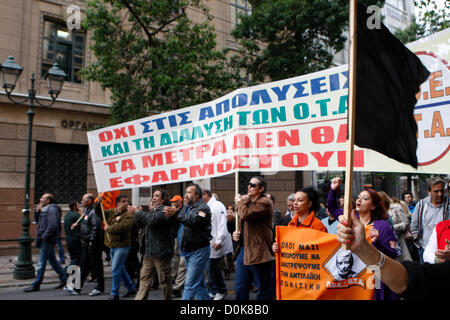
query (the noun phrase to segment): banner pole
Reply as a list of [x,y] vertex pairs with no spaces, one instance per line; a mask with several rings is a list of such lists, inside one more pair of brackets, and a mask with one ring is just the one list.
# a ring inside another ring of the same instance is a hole
[[78,225],[78,224],[85,215],[83,214],[82,213],[80,217],[74,224]]
[[[348,117],[348,134],[346,148],[345,190],[344,205],[344,216],[347,220],[350,227],[351,225],[352,197],[353,174],[354,152],[354,138],[355,112],[356,90],[356,70],[357,62],[356,58],[357,38],[357,0],[350,0],[349,20],[350,24],[349,71],[349,94]],[[344,249],[349,251],[349,245],[344,244]]]
[[[108,226],[104,211],[103,204],[102,200],[101,202],[100,200],[100,204],[103,218],[105,225]],[[108,239],[109,241],[110,239],[108,232],[106,232],[106,235]]]
[[[235,200],[239,193],[239,173],[237,170],[235,173]],[[235,229],[236,231],[240,231],[239,224],[239,217],[237,207],[236,205],[235,214]]]

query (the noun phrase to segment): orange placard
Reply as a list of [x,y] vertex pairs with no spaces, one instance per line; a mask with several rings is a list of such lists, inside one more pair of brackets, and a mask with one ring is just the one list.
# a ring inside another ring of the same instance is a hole
[[373,298],[375,283],[374,275],[358,257],[349,251],[344,250],[334,234],[330,234],[311,229],[302,229],[288,226],[284,227],[278,226],[276,230],[277,240],[281,250],[276,254],[277,292],[277,300],[369,300]]
[[116,207],[115,203],[115,199],[120,195],[120,191],[112,191],[108,192],[103,192],[99,194],[102,196],[102,202],[103,208],[104,210],[108,210]]

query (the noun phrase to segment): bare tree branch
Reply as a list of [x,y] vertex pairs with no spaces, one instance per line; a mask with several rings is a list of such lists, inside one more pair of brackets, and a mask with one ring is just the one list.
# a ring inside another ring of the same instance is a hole
[[153,36],[155,36],[158,32],[162,31],[163,28],[176,20],[180,17],[184,15],[185,15],[185,8],[183,8],[181,13],[179,13],[175,16],[164,23],[157,29],[152,32],[149,31],[148,28],[140,18],[135,12],[132,6],[125,0],[120,0],[123,4],[126,7],[136,20],[144,31],[150,43],[154,42],[153,41]]
[[166,26],[173,22],[185,14],[185,10],[184,7],[181,13],[179,13],[171,19],[167,21],[161,25],[160,26],[160,27],[151,33],[152,36],[157,34],[159,32]]
[[147,27],[136,13],[129,3],[125,0],[120,0],[127,8],[137,21],[141,26],[147,36],[150,43],[154,42],[153,41],[153,34],[148,31]]

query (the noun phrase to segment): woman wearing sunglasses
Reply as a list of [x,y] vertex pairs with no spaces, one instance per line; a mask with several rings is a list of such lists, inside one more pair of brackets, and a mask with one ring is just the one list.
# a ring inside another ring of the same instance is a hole
[[237,244],[235,252],[236,262],[236,279],[235,284],[236,300],[249,300],[249,292],[252,287],[252,278],[255,282],[258,290],[257,295],[257,300],[272,300],[271,281],[271,271],[274,258],[271,248],[273,240],[273,218],[274,212],[271,200],[265,196],[267,185],[266,181],[261,177],[257,176],[251,178],[248,187],[248,194],[239,197],[237,205],[237,211],[239,222],[238,229],[233,234],[233,239]]

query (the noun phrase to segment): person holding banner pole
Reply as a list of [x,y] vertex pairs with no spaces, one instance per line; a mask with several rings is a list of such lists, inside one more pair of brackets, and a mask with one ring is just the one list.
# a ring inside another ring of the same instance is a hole
[[[318,192],[312,187],[307,187],[295,193],[293,205],[294,213],[292,220],[289,222],[288,226],[303,228],[309,228],[317,230],[323,232],[327,233],[327,229],[324,225],[315,215],[320,205]],[[279,250],[279,246],[278,242],[274,242],[272,246],[273,253],[277,253]]]
[[416,300],[421,299],[441,299],[448,296],[448,289],[450,286],[450,260],[442,263],[434,264],[407,261],[399,262],[385,255],[367,240],[366,236],[365,227],[354,209],[351,213],[351,228],[346,218],[342,217],[338,226],[337,238],[340,243],[349,245],[349,249],[355,254],[368,266],[374,266],[378,269],[378,273],[382,283],[390,288],[392,291],[406,299]]
[[273,300],[272,290],[271,271],[272,265],[275,258],[271,249],[273,241],[273,206],[271,200],[265,196],[267,185],[266,181],[260,176],[251,177],[248,187],[248,194],[241,196],[237,206],[237,213],[239,220],[238,228],[233,234],[233,240],[238,243],[235,253],[236,265],[236,279],[235,284],[236,300],[249,300],[249,292],[252,286],[252,279],[256,282],[258,300]]
[[[292,218],[288,225],[294,227],[315,229],[316,230],[327,233],[327,229],[321,221],[314,215],[319,209],[320,205],[318,192],[312,187],[307,187],[295,193],[294,197],[293,206]],[[274,297],[276,297],[276,269],[274,264],[272,271],[272,284]],[[278,239],[276,239],[272,246],[272,250],[275,254],[278,253],[280,249]],[[275,224],[274,229],[277,227]]]
[[[392,228],[387,220],[388,216],[383,207],[383,201],[379,194],[374,189],[366,189],[360,193],[356,201],[356,212],[364,226],[367,237],[376,248],[386,255],[394,259],[398,256],[397,248],[397,238]],[[333,216],[341,222],[344,218],[342,208],[338,208],[337,201],[338,192],[341,183],[341,179],[337,177],[332,179],[330,191],[328,195],[328,209]],[[398,300],[398,296],[381,282],[381,289],[375,288],[374,300]]]
[[[118,195],[115,200],[116,207],[108,210],[102,210],[105,221],[105,244],[111,249],[112,269],[112,285],[111,294],[108,300],[119,300],[119,290],[121,281],[123,281],[128,292],[123,296],[125,297],[135,296],[136,292],[136,289],[125,267],[125,263],[131,247],[131,231],[133,224],[133,218],[137,210],[136,206],[130,206],[127,195]],[[102,202],[102,196],[99,196],[99,201]]]
[[99,213],[100,203],[95,204],[95,195],[88,193],[82,196],[82,203],[84,208],[84,212],[80,227],[80,236],[82,249],[80,261],[81,281],[81,287],[76,289],[74,288],[69,288],[68,293],[75,295],[79,295],[89,273],[90,272],[97,282],[96,286],[89,294],[89,296],[96,296],[102,294],[104,291],[104,275],[102,257],[102,249],[104,242],[104,232],[102,228],[102,218]]

